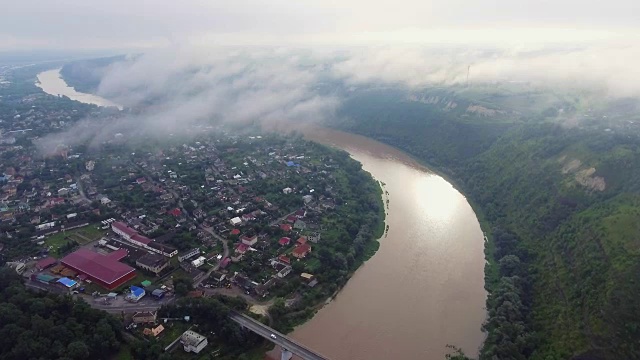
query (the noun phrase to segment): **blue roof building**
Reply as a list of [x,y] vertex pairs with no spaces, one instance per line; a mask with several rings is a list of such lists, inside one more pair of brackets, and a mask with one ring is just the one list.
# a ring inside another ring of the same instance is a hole
[[77,282],[73,280],[66,277],[65,277],[58,279],[58,281],[56,282],[63,284],[65,287],[70,288],[71,288],[77,285]]
[[131,286],[130,290],[131,290],[130,300],[137,301],[139,300],[146,295],[146,293],[144,289],[136,286]]

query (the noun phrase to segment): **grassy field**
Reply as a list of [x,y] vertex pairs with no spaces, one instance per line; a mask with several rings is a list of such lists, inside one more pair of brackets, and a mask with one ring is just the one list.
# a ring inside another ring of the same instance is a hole
[[75,241],[82,245],[101,238],[105,232],[97,228],[95,224],[91,224],[84,227],[63,232],[58,233],[48,237],[44,240],[46,246],[51,246],[52,248],[50,254],[55,257],[60,256],[58,249],[63,245],[71,241]]

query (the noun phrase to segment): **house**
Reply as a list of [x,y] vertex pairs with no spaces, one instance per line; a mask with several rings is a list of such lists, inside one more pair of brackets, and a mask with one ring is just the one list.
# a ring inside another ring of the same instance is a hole
[[206,337],[191,330],[186,330],[183,334],[180,339],[180,341],[183,345],[184,351],[198,353],[207,346],[208,342]]
[[320,240],[321,236],[319,232],[314,232],[308,235],[307,236],[307,240],[313,243],[318,243]]
[[200,254],[200,249],[198,248],[194,248],[184,253],[178,257],[179,262],[181,262],[188,259],[192,257]]
[[134,313],[132,319],[135,324],[150,323],[155,323],[157,318],[157,312],[155,311],[146,311],[142,312],[138,312]]
[[299,259],[305,258],[307,254],[311,252],[311,246],[307,244],[303,244],[305,245],[300,245],[295,248],[292,252],[292,256],[293,256]]
[[250,213],[246,214],[243,214],[242,216],[242,220],[245,222],[253,221],[256,218],[254,214]]
[[291,215],[286,218],[286,221],[293,224],[298,219],[295,215]]
[[294,224],[294,229],[299,230],[304,230],[306,227],[306,223],[303,221],[298,219]]
[[239,243],[236,247],[235,252],[242,255],[242,254],[246,253],[246,252],[249,248],[249,246],[243,243]]
[[230,219],[230,224],[233,226],[237,226],[241,224],[242,222],[241,218],[237,217],[233,217],[235,218]]
[[292,193],[293,190],[291,188],[287,187],[288,188],[285,188],[282,190],[284,194],[288,194]]
[[175,208],[171,210],[167,213],[175,217],[179,217],[182,213],[180,209],[179,208]]
[[240,239],[242,243],[246,245],[251,246],[255,245],[258,239],[257,235],[249,236],[245,234]]
[[156,337],[164,330],[164,328],[162,324],[161,324],[154,328],[145,328],[143,332],[144,335]]
[[280,246],[285,246],[289,245],[291,239],[288,237],[282,237],[278,242]]
[[104,196],[103,195],[100,199],[100,203],[103,205],[107,205],[107,204],[111,203],[111,201],[108,197]]
[[169,263],[164,256],[157,254],[151,254],[147,253],[141,257],[136,260],[136,264],[139,268],[147,270],[156,274],[157,275],[169,265]]
[[280,255],[278,258],[279,261],[286,264],[290,264],[291,262],[289,257],[285,255]]
[[230,232],[230,235],[239,235],[241,233],[239,229],[234,229],[236,228],[232,229]]
[[302,197],[304,204],[306,205],[312,202],[313,200],[313,196],[311,195],[306,195]]
[[220,267],[221,269],[225,269],[231,262],[231,259],[229,257],[225,257],[220,263]]
[[146,183],[146,179],[143,177],[139,177],[141,178],[137,178],[136,181],[137,184],[142,184]]
[[304,236],[302,236],[296,241],[297,245],[303,245],[307,243],[307,238]]
[[290,266],[286,266],[280,270],[277,274],[278,279],[279,278],[283,278],[285,277],[292,271],[292,267]]
[[292,230],[292,226],[289,224],[280,224],[280,229],[284,231],[285,232],[290,232]]
[[306,215],[306,210],[304,209],[300,209],[295,212],[295,216],[299,219],[301,219],[305,217]]

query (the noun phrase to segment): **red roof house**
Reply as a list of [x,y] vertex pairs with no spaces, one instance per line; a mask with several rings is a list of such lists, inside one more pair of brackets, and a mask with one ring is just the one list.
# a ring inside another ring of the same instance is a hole
[[282,224],[280,225],[280,229],[281,229],[286,232],[290,232],[292,230],[292,226],[289,224]]
[[175,208],[167,212],[169,213],[169,214],[174,216],[177,217],[181,215],[181,210],[177,208]]
[[249,249],[249,245],[247,245],[243,243],[239,243],[236,247],[236,253],[243,254]]
[[139,177],[141,178],[136,179],[136,183],[139,184],[141,184],[146,183],[146,179],[143,177]]
[[307,254],[311,252],[311,246],[307,244],[303,244],[305,245],[300,245],[295,248],[292,253],[292,256],[296,257],[296,258],[300,259],[304,258]]
[[287,256],[285,255],[281,255],[278,257],[279,261],[280,261],[287,264],[290,264],[290,258]]
[[291,223],[293,223],[298,219],[296,215],[291,215],[289,216],[288,216],[286,220]]
[[239,235],[241,233],[239,229],[234,229],[232,230],[231,230],[230,234],[233,235]]
[[302,245],[306,244],[307,242],[307,238],[303,236],[302,236],[296,240],[297,244]]
[[231,261],[232,260],[228,257],[226,257],[221,261],[220,266],[220,268],[224,269],[225,268],[228,266]]
[[291,239],[288,237],[282,237],[279,241],[278,243],[282,246],[285,246],[289,244]]
[[114,289],[128,281],[136,276],[135,269],[125,264],[119,262],[110,256],[105,256],[82,248],[62,258],[61,263],[79,273],[84,274],[90,279],[100,285],[110,290]]

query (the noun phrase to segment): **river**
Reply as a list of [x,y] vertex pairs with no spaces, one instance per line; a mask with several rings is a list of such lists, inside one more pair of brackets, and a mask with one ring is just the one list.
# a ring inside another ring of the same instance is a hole
[[295,329],[291,336],[331,359],[406,359],[443,360],[449,343],[460,347],[469,355],[476,356],[484,338],[481,326],[486,317],[484,281],[484,243],[481,228],[473,210],[463,195],[444,179],[425,168],[401,151],[365,137],[335,131],[314,129],[305,133],[308,139],[344,149],[378,180],[384,182],[385,197],[388,201],[387,219],[388,233],[382,238],[379,251],[357,271],[334,300],[319,311],[310,321]]
[[114,106],[122,111],[123,107],[109,100],[96,95],[78,92],[72,87],[68,86],[68,85],[61,76],[60,72],[60,68],[42,72],[37,75],[37,79],[36,86],[40,87],[45,93],[56,96],[65,96],[77,101],[89,104],[94,104],[100,106]]

